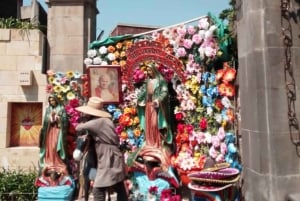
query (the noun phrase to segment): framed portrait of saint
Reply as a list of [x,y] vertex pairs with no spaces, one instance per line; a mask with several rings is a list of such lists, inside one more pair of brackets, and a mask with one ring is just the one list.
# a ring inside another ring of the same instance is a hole
[[104,104],[117,104],[121,102],[122,101],[121,90],[121,70],[119,65],[109,65],[105,66],[95,65],[90,65],[92,66],[87,66],[87,73],[89,81],[89,96],[96,96],[101,98],[104,100]]

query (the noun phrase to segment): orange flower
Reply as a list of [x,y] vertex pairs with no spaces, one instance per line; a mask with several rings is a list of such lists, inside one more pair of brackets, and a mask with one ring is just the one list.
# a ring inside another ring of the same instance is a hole
[[131,120],[130,121],[130,116],[126,114],[122,114],[119,119],[119,121],[120,125],[124,126],[128,126],[129,125]]
[[136,117],[134,117],[133,122],[134,126],[135,125],[139,123],[139,119],[136,115]]
[[122,131],[120,135],[120,138],[124,140],[128,139],[128,135],[127,132],[123,131]]
[[206,157],[207,156],[203,155],[200,157],[199,158],[197,162],[197,166],[201,169],[205,168],[204,167],[204,165],[206,161]]
[[125,41],[124,42],[126,49],[130,48],[133,44],[133,42],[129,40]]
[[225,96],[226,94],[226,84],[224,83],[222,83],[218,85],[218,90],[221,96]]
[[119,65],[119,62],[115,60],[112,62],[112,65]]
[[126,60],[121,60],[120,63],[121,68],[122,67],[126,65]]
[[233,97],[235,94],[235,90],[234,86],[230,84],[226,84],[226,90],[225,95],[228,97]]
[[222,80],[222,81],[226,83],[230,82],[234,80],[236,76],[236,70],[233,68],[227,68],[224,73]]
[[118,42],[116,45],[117,50],[118,49],[121,49],[123,45],[121,42]]
[[229,121],[232,121],[230,122],[234,121],[234,111],[232,109],[228,109],[226,112],[227,118],[228,116]]
[[219,69],[216,74],[216,79],[217,81],[221,80],[222,76],[223,78],[224,73],[224,69]]
[[135,129],[134,130],[134,135],[135,137],[139,137],[141,134],[141,130],[137,128]]
[[111,46],[108,46],[107,50],[109,53],[113,53],[115,51],[115,47],[110,45]]

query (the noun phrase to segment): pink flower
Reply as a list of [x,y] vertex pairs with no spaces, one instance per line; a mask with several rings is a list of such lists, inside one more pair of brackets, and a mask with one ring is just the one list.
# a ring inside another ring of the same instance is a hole
[[225,132],[223,127],[220,127],[218,131],[218,134],[217,135],[220,140],[223,140],[225,137]]
[[184,26],[179,27],[177,29],[177,33],[180,35],[178,36],[184,37],[186,33],[186,27]]
[[75,98],[73,99],[72,99],[69,101],[69,105],[74,108],[79,106],[79,100]]
[[181,47],[179,49],[178,47],[177,53],[178,57],[182,57],[186,56],[186,52],[185,48]]
[[215,162],[223,162],[224,160],[224,155],[222,154],[218,154],[218,155],[215,160],[217,161]]
[[218,153],[213,146],[209,149],[209,155],[213,158],[215,159],[217,157]]
[[115,129],[116,132],[119,136],[121,133],[124,129],[124,127],[122,125],[118,125]]
[[140,82],[144,80],[145,79],[145,75],[144,71],[143,71],[138,68],[137,67],[134,71],[134,73],[133,78],[135,82]]
[[53,85],[51,84],[47,84],[46,87],[46,93],[50,94],[53,93]]
[[192,40],[195,44],[199,45],[202,41],[203,39],[200,34],[195,34],[192,36]]
[[220,152],[225,155],[227,152],[227,145],[225,143],[221,143],[220,146]]
[[220,141],[218,137],[216,136],[212,136],[212,146],[216,148],[218,148],[220,145]]
[[187,29],[188,34],[193,35],[195,32],[196,31],[194,26],[193,25],[189,25]]
[[184,39],[183,44],[183,46],[187,49],[191,49],[192,45],[193,45],[193,41],[190,39]]

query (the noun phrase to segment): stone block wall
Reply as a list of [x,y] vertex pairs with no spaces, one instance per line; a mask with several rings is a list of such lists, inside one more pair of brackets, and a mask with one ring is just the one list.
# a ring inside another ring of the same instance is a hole
[[15,114],[12,113],[12,103],[41,103],[42,111],[47,100],[45,88],[47,83],[45,74],[42,74],[42,66],[43,48],[42,46],[44,38],[43,33],[38,30],[3,29],[0,29],[0,106],[1,110],[0,115],[0,167],[5,167],[13,169],[18,168],[23,168],[38,167],[39,150],[38,146],[24,146],[10,147],[11,125],[12,124],[11,119]]
[[[283,40],[281,22],[281,2],[272,0],[247,0],[241,2],[239,18],[237,25],[238,31],[239,76],[241,111],[241,121],[240,132],[242,135],[242,154],[243,174],[243,193],[246,201],[281,201],[286,200],[287,195],[292,193],[299,192],[300,186],[300,158],[295,147],[290,138],[289,122],[288,115],[290,111],[288,107],[285,73],[285,63],[287,58],[285,54],[286,48],[283,44]],[[299,58],[297,55],[299,48],[299,39],[298,34],[293,34],[293,47],[291,47],[291,64],[293,67],[293,75],[296,85],[295,92],[298,97],[300,92],[299,87],[300,76],[299,65]],[[299,3],[291,0],[290,16],[293,16],[299,8]],[[295,114],[298,119],[300,115],[299,104],[299,97],[295,100]],[[299,26],[291,19],[291,28],[294,33],[299,33]],[[299,136],[298,132],[294,131],[295,136]]]

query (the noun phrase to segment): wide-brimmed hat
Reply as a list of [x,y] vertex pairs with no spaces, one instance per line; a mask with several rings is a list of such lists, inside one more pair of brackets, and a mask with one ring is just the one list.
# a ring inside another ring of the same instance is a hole
[[107,112],[102,110],[103,108],[103,99],[102,99],[98,97],[90,97],[88,102],[87,105],[77,107],[76,110],[85,114],[86,114],[99,117],[104,117],[111,118],[111,114]]

